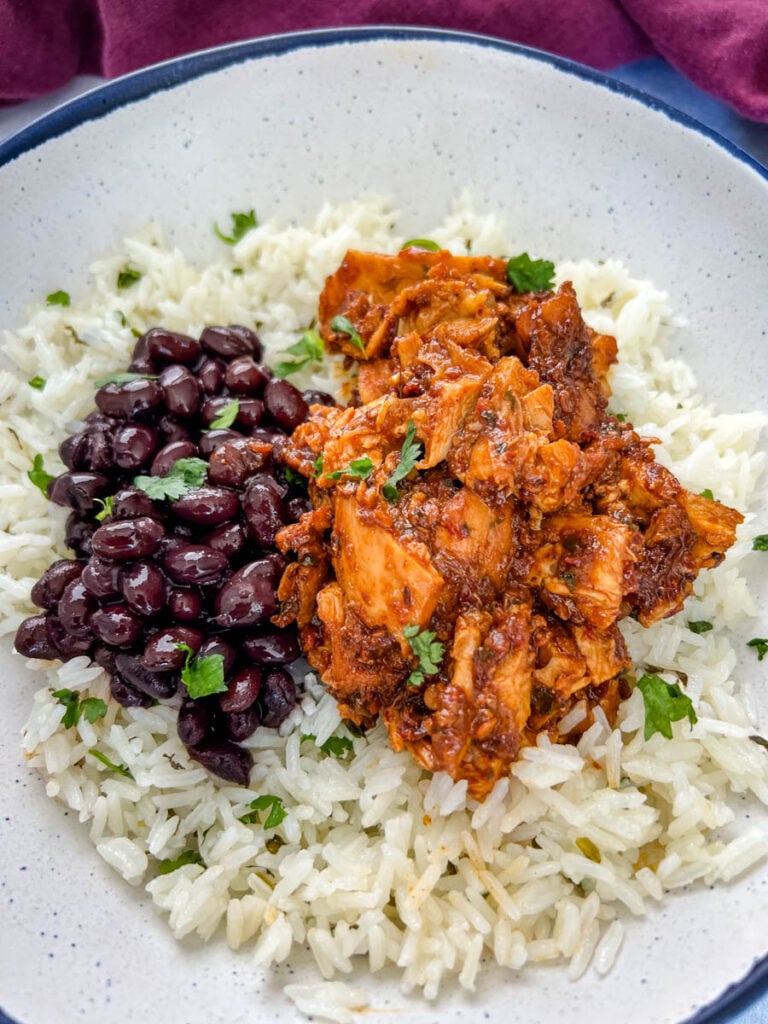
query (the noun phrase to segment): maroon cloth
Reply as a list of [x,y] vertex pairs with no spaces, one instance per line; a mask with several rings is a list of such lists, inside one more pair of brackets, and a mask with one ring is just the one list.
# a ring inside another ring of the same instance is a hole
[[420,25],[484,33],[556,53],[597,68],[608,69],[658,53],[697,84],[755,120],[768,121],[768,0],[448,0],[300,0],[4,0],[0,0],[0,100],[11,101],[39,96],[61,86],[77,73],[98,73],[110,78],[194,50],[273,33],[346,25]]

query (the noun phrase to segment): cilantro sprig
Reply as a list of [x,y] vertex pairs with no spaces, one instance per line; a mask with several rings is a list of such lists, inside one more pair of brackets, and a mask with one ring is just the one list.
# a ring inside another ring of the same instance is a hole
[[687,625],[690,631],[696,634],[702,634],[712,630],[714,625],[708,621],[702,620],[700,621],[689,621]]
[[413,420],[408,420],[406,436],[402,446],[398,465],[385,483],[383,489],[383,495],[390,504],[396,503],[399,497],[398,486],[399,482],[408,476],[422,456],[423,452],[422,443],[416,439],[416,428]]
[[208,430],[227,428],[231,426],[237,418],[240,408],[238,399],[233,399],[223,407],[215,418],[210,422]]
[[126,264],[118,273],[116,281],[117,287],[122,290],[134,286],[142,277],[141,271]]
[[710,501],[714,500],[714,495],[712,489],[706,488],[698,495]]
[[188,850],[181,853],[178,857],[159,860],[157,870],[159,875],[165,875],[171,873],[188,864],[194,864],[206,867],[201,854],[196,850]]
[[768,638],[753,638],[752,640],[748,641],[747,646],[755,649],[758,657],[758,661],[762,661],[768,652]]
[[345,468],[329,473],[324,473],[324,479],[329,479],[337,481],[343,476],[348,476],[362,480],[367,480],[373,471],[374,465],[370,457],[366,456],[360,458],[351,460],[350,464]]
[[413,248],[429,251],[436,252],[441,250],[441,246],[432,240],[424,238],[414,238],[404,242],[402,249]]
[[108,768],[115,773],[133,780],[134,776],[125,764],[117,764],[113,762],[103,753],[96,748],[90,748],[88,753]]
[[44,469],[44,462],[42,454],[36,454],[33,459],[33,465],[31,470],[26,473],[28,478],[47,498],[47,488],[49,483],[55,478]]
[[88,722],[92,724],[107,714],[107,705],[102,699],[90,697],[80,700],[79,694],[69,689],[61,689],[53,691],[53,695],[65,708],[65,713],[61,722],[66,729],[77,725],[81,717],[85,717]]
[[[353,750],[353,742],[351,738],[340,736],[331,736],[322,744],[317,747],[324,756],[333,756],[337,758],[344,757]],[[300,737],[302,742],[314,742],[316,745],[316,737],[312,734],[304,734]]]
[[411,672],[406,682],[408,686],[418,687],[424,683],[425,676],[431,676],[438,673],[444,654],[444,645],[440,642],[435,641],[435,632],[427,630],[421,631],[418,625],[409,625],[403,628],[403,635],[408,641],[412,651],[419,661],[418,667]]
[[94,517],[99,522],[103,521],[107,516],[111,516],[113,514],[114,506],[114,496],[109,495],[104,499],[96,498],[95,501],[102,506],[99,512],[96,513]]
[[752,550],[757,551],[768,551],[768,534],[757,535],[753,540]]
[[71,301],[69,293],[63,290],[58,290],[49,294],[46,298],[46,304],[50,306],[57,305],[64,307],[68,307]]
[[657,732],[669,740],[673,737],[671,723],[686,718],[693,726],[698,720],[690,698],[683,694],[678,684],[669,684],[658,675],[645,673],[637,682],[637,688],[642,692],[645,708],[645,718],[644,737],[647,741]]
[[351,344],[365,354],[365,344],[357,330],[350,320],[346,316],[338,315],[331,320],[331,330],[338,333],[347,335]]
[[197,699],[225,691],[227,687],[224,678],[224,657],[220,654],[214,654],[198,658],[190,645],[183,643],[178,643],[175,648],[186,653],[185,664],[181,672],[181,679],[187,690],[190,698]]
[[506,267],[506,275],[508,281],[518,293],[537,292],[547,291],[551,289],[554,282],[555,267],[553,262],[545,260],[532,260],[526,251],[508,260]]
[[303,333],[299,341],[288,347],[285,351],[286,355],[296,356],[296,359],[278,362],[274,371],[276,376],[283,378],[300,371],[311,363],[321,361],[325,353],[323,341],[318,332],[310,328]]
[[288,814],[284,808],[282,798],[271,794],[265,794],[251,801],[249,805],[250,811],[239,817],[240,821],[246,824],[260,824],[260,812],[268,810],[267,818],[261,823],[265,831],[279,826]]
[[28,385],[34,389],[39,390],[43,390],[47,381],[41,377],[37,375],[28,380]]
[[157,476],[141,475],[134,478],[133,485],[145,493],[154,500],[176,500],[188,492],[201,486],[205,479],[208,468],[208,464],[202,459],[195,457],[177,459],[166,476],[161,477]]
[[217,236],[225,243],[231,245],[235,245],[247,233],[258,225],[257,218],[253,209],[247,212],[234,212],[230,214],[232,224],[231,231],[231,235],[224,234],[215,221],[214,225],[214,230]]

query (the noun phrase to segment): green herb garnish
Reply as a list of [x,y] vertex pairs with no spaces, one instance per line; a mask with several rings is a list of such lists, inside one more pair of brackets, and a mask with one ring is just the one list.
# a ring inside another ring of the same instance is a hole
[[712,623],[707,621],[691,621],[687,623],[687,625],[690,631],[696,634],[703,634],[713,629]]
[[70,294],[63,290],[58,290],[51,293],[46,297],[46,304],[50,306],[55,305],[66,307],[70,305]]
[[700,496],[708,500],[714,500],[714,495],[712,489],[707,488],[700,492]]
[[227,428],[233,424],[239,413],[239,403],[238,399],[234,399],[224,406],[215,418],[209,425],[208,430]]
[[[353,750],[353,742],[349,737],[330,736],[323,744],[319,745],[319,749],[323,755],[341,758]],[[316,737],[311,734],[304,734],[301,738],[301,742],[308,741],[316,742]]]
[[258,222],[254,210],[252,209],[247,212],[236,212],[230,214],[232,224],[231,235],[226,235],[222,232],[217,223],[214,223],[214,230],[216,234],[221,240],[227,244],[232,245],[236,244],[244,235],[257,226]]
[[414,238],[405,242],[402,247],[403,249],[412,248],[436,252],[441,250],[441,246],[429,239],[421,238]]
[[306,490],[307,486],[307,481],[305,477],[290,467],[285,467],[284,472],[285,479],[288,484],[299,489]]
[[438,673],[441,662],[444,656],[444,644],[435,641],[435,632],[427,630],[421,631],[417,625],[410,625],[403,628],[403,635],[409,642],[411,649],[419,662],[418,668],[412,671],[406,682],[410,686],[419,686],[423,684],[425,675],[434,675]]
[[323,470],[323,466],[324,458],[323,453],[320,453],[313,463],[312,467],[314,476],[317,477],[321,474]]
[[170,858],[159,861],[157,870],[159,875],[166,875],[188,864],[196,864],[205,867],[202,857],[198,851],[192,850],[187,850],[181,854],[176,858]]
[[225,691],[227,687],[224,678],[224,657],[220,654],[214,654],[198,658],[190,645],[183,643],[175,644],[176,649],[186,652],[185,664],[181,672],[181,678],[191,699],[197,699]]
[[34,456],[32,470],[28,471],[27,475],[30,481],[47,497],[47,489],[48,485],[55,477],[45,471],[43,457],[40,453]]
[[104,520],[108,516],[113,515],[114,503],[114,496],[108,496],[104,499],[96,498],[95,501],[99,503],[102,507],[99,512],[95,514],[95,519],[100,522]]
[[256,824],[260,822],[259,812],[269,809],[269,813],[262,824],[265,830],[277,827],[287,817],[287,812],[284,808],[282,798],[274,795],[267,794],[259,797],[250,802],[249,806],[251,810],[238,819],[245,824]]
[[202,459],[195,457],[178,459],[165,477],[141,475],[134,478],[133,485],[141,490],[154,500],[176,500],[188,492],[201,486],[205,479],[208,468],[208,464]]
[[112,771],[118,774],[133,780],[134,776],[125,764],[115,764],[104,754],[96,748],[92,748],[87,752]]
[[383,495],[390,504],[397,502],[399,496],[397,486],[400,481],[407,477],[423,454],[423,446],[416,438],[416,429],[413,420],[409,420],[407,427],[406,436],[402,446],[398,465],[385,483],[383,489]]
[[321,361],[325,353],[323,341],[319,334],[313,329],[307,329],[300,339],[286,350],[286,354],[294,355],[300,358],[279,362],[275,368],[275,375],[282,378],[301,370],[311,363]]
[[109,384],[121,385],[143,379],[157,379],[157,375],[153,375],[130,372],[122,372],[107,375],[97,379],[94,383],[95,388],[99,388]]
[[89,697],[81,700],[76,692],[68,689],[53,690],[53,696],[66,708],[62,723],[66,729],[77,725],[82,715],[91,725],[107,714],[107,706],[105,702],[98,698]]
[[28,381],[28,385],[33,388],[37,390],[43,390],[46,384],[46,380],[39,376],[35,376]]
[[371,459],[367,456],[350,461],[349,467],[330,473],[324,474],[324,479],[338,480],[345,475],[363,480],[367,480],[373,471],[374,465]]
[[691,701],[681,690],[678,684],[669,684],[655,674],[644,674],[636,683],[642,694],[645,706],[645,720],[644,737],[647,741],[656,731],[668,739],[672,739],[671,723],[687,717],[692,725],[698,721]]
[[764,534],[756,537],[753,540],[752,550],[757,551],[768,551],[768,534]]
[[351,344],[365,354],[365,344],[363,340],[353,324],[346,316],[338,315],[331,320],[331,330],[337,333],[346,334],[349,338]]
[[759,661],[762,661],[768,652],[768,639],[764,638],[754,638],[747,643],[747,647],[755,648]]
[[117,285],[118,289],[125,289],[131,287],[140,280],[142,276],[142,272],[127,265],[118,272],[117,279]]
[[554,282],[555,267],[553,262],[545,260],[531,260],[528,254],[525,252],[508,260],[506,268],[506,275],[508,281],[518,293],[537,292],[550,290]]

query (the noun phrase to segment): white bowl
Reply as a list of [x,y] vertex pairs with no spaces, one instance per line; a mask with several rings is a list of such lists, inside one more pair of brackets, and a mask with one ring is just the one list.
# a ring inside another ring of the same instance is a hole
[[[389,193],[401,208],[404,233],[414,236],[443,215],[451,198],[468,185],[482,206],[500,213],[530,251],[556,258],[617,258],[670,292],[672,305],[689,323],[677,336],[705,394],[728,412],[768,407],[765,341],[768,318],[768,181],[760,167],[682,115],[578,66],[494,40],[426,30],[362,29],[274,37],[183,58],[108,84],[59,109],[0,146],[0,191],[4,215],[0,251],[0,324],[20,324],[26,307],[53,287],[77,290],[91,261],[151,219],[159,219],[182,248],[202,259],[217,245],[210,228],[237,208],[304,220],[326,200],[349,199],[367,191]],[[16,739],[31,700],[32,685],[18,659],[6,657],[2,692],[4,921],[0,995],[5,1010],[24,1024],[74,1021],[121,1024],[152,1019],[166,1024],[294,1020],[297,1013],[281,994],[281,985],[307,969],[297,964],[266,976],[250,966],[247,954],[176,943],[142,894],[122,883],[96,855],[77,822],[45,797],[43,784],[23,765]],[[383,1018],[425,1024],[434,1020],[548,1021],[559,1015],[573,1024],[659,1024],[684,1020],[743,978],[768,950],[768,866],[728,886],[673,895],[645,920],[631,922],[620,959],[610,977],[570,983],[558,968],[534,968],[516,976],[488,970],[473,997],[447,989],[435,1007],[401,994],[392,976],[364,982]],[[742,669],[767,722],[765,671],[751,653]],[[725,1002],[756,992],[768,975],[764,961],[745,989],[728,993]],[[766,608],[765,566],[755,565],[758,602]],[[711,1008],[695,1020],[723,1019]]]

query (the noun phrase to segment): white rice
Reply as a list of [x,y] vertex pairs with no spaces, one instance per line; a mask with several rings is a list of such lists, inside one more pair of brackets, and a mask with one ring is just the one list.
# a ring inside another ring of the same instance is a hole
[[[526,964],[561,962],[574,980],[591,968],[601,976],[612,967],[631,919],[682,886],[730,881],[766,857],[768,838],[758,827],[729,830],[738,796],[749,793],[768,804],[767,752],[748,738],[755,728],[738,696],[728,629],[755,612],[740,566],[758,530],[748,513],[739,540],[719,569],[701,574],[688,610],[645,631],[631,621],[623,625],[635,662],[685,671],[699,723],[675,722],[673,739],[643,739],[644,705],[638,690],[622,705],[615,729],[601,716],[575,746],[554,746],[544,736],[480,804],[466,797],[466,783],[423,771],[407,753],[394,754],[381,726],[353,742],[353,754],[337,759],[318,750],[330,735],[345,735],[334,703],[310,674],[301,708],[280,733],[259,732],[246,742],[256,755],[250,790],[221,783],[190,760],[176,734],[173,708],[123,709],[111,703],[105,719],[62,730],[63,707],[51,694],[59,687],[106,699],[108,681],[82,657],[59,667],[28,663],[42,677],[22,742],[32,765],[46,778],[47,793],[76,811],[101,856],[129,882],[146,889],[178,938],[190,935],[251,947],[255,966],[284,962],[298,946],[310,948],[324,982],[285,987],[300,1010],[336,1021],[353,1020],[368,999],[337,979],[359,967],[375,973],[394,963],[401,971],[403,991],[419,989],[431,1000],[449,975],[471,991],[485,958],[519,972]],[[34,454],[41,453],[49,473],[61,472],[57,443],[92,408],[93,380],[125,366],[137,331],[158,323],[193,335],[212,322],[256,324],[271,358],[312,322],[320,289],[350,246],[394,252],[403,239],[393,234],[396,214],[386,200],[370,198],[321,210],[312,228],[265,223],[211,265],[200,269],[165,244],[156,225],[124,243],[123,252],[92,265],[93,284],[68,307],[42,307],[4,341],[9,368],[0,371],[2,471],[0,482],[0,632],[10,634],[30,611],[30,586],[54,558],[64,556],[62,510],[52,508],[26,478]],[[656,454],[695,492],[714,485],[718,497],[747,513],[763,466],[755,445],[766,418],[761,414],[718,416],[697,397],[690,369],[664,354],[664,339],[673,325],[665,295],[618,264],[582,262],[558,267],[558,280],[572,279],[590,324],[619,338],[620,361],[612,376],[612,409],[624,412],[640,431],[662,439]],[[503,225],[462,199],[431,237],[455,251],[508,253],[525,249],[525,239],[510,244]],[[279,796],[288,814],[275,830],[238,821],[259,794]],[[197,849],[203,860],[159,876],[158,861]],[[128,262],[143,274],[130,289],[116,289],[116,273]],[[134,778],[113,773],[88,752],[95,747]],[[686,628],[687,619],[710,620],[715,628],[699,636]],[[309,373],[298,384],[328,387],[325,373]],[[47,378],[44,392],[25,384],[37,374]],[[599,863],[584,854],[585,839],[599,849]]]

